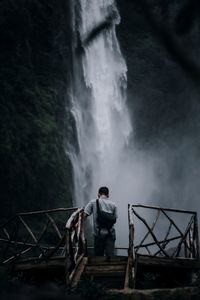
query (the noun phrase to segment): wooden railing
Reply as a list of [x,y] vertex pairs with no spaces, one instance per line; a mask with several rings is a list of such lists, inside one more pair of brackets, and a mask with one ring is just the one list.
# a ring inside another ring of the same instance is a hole
[[[180,257],[184,258],[199,259],[199,241],[198,234],[197,213],[193,211],[180,210],[176,209],[171,209],[151,206],[139,205],[131,205],[131,211],[134,216],[143,224],[146,229],[146,233],[140,240],[139,244],[135,246],[135,252],[143,254],[145,249],[147,255],[154,256],[154,257],[159,256],[174,258]],[[156,213],[154,220],[150,223],[145,218],[141,216],[137,210],[138,208],[148,210],[148,214],[145,215],[151,215],[150,210]],[[160,226],[164,224],[162,229]]]
[[66,260],[66,285],[70,285],[72,281],[76,271],[83,258],[87,253],[87,248],[86,241],[84,233],[84,212],[83,208],[80,208],[73,213],[67,222],[66,227]]
[[126,271],[125,280],[124,289],[133,288],[134,288],[135,276],[135,258],[134,239],[134,235],[135,231],[133,219],[131,211],[131,206],[132,205],[128,204],[128,217],[129,235],[129,239],[128,258]]
[[[199,260],[199,239],[198,234],[197,213],[193,211],[180,210],[142,205],[132,205],[128,204],[129,239],[129,243],[126,286],[127,287],[133,288],[135,283],[135,274],[138,255],[146,255],[150,257],[181,258],[188,259]],[[154,219],[149,218],[153,214],[149,212],[153,210],[156,214]],[[138,209],[142,209],[142,212],[139,213]],[[135,245],[136,237],[137,239],[137,245]],[[143,227],[141,231],[141,223]],[[146,219],[143,217],[146,216]]]
[[[86,261],[87,249],[87,245],[84,233],[84,212],[83,208],[58,208],[60,209],[46,210],[18,214],[7,222],[0,226],[0,264],[14,263],[19,260],[28,258],[49,259],[54,258],[58,256],[62,258],[65,265],[66,282],[69,286],[77,276],[77,270],[81,269]],[[128,258],[124,288],[134,288],[137,262],[137,258],[142,255],[146,255],[150,257],[161,257],[177,259],[181,258],[195,260],[199,260],[199,246],[197,216],[196,212],[141,205],[134,205],[128,204],[128,211],[129,239]]]
[[47,258],[53,255],[62,255],[65,251],[65,224],[73,211],[78,208],[59,208],[56,209],[36,211],[24,213],[20,213],[15,216],[2,225],[0,227],[0,264],[4,264],[17,261],[17,260],[29,257],[29,258],[34,257]]
[[84,236],[83,221],[83,208],[57,208],[59,209],[46,210],[23,213],[18,214],[2,225],[0,227],[0,264],[4,264],[13,263],[13,265],[20,260],[33,258],[49,260],[52,257],[63,257],[65,260],[66,283],[69,284],[72,280],[76,270],[87,251],[86,241]]

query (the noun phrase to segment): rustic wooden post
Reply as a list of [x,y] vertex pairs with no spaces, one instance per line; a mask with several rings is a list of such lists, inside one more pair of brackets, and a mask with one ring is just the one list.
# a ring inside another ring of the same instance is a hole
[[80,214],[80,247],[79,245],[80,249],[80,253],[84,254],[84,256],[86,255],[87,251],[86,241],[84,233],[84,211],[81,211]]
[[199,260],[199,241],[198,230],[198,226],[197,213],[195,213],[194,220],[194,233],[193,237],[194,245],[196,249],[195,250],[195,258]]
[[70,267],[71,263],[70,256],[70,229],[68,228],[66,228],[65,239],[65,250],[66,248],[65,257],[65,271],[66,285],[68,286],[70,283],[70,278],[69,280],[70,272]]
[[128,258],[129,282],[129,288],[134,288],[135,278],[135,269],[134,267],[135,263],[135,259],[134,242],[134,226],[132,214],[132,207],[129,203],[128,206],[128,214],[129,232],[129,245],[128,254]]

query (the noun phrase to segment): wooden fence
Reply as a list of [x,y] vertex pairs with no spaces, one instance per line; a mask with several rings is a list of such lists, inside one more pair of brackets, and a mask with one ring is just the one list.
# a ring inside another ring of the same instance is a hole
[[20,213],[15,216],[2,225],[0,227],[0,264],[6,264],[27,257],[31,258],[32,257],[46,258],[55,255],[61,255],[65,247],[65,243],[64,239],[65,235],[65,225],[71,213],[78,208],[57,208],[59,209],[44,210],[24,213]]
[[81,208],[75,211],[71,216],[68,221],[66,225],[66,250],[65,254],[66,262],[65,264],[66,268],[66,285],[70,285],[72,281],[77,269],[81,263],[84,257],[87,253],[87,246],[85,237],[84,232],[84,210]]
[[[197,213],[193,211],[180,210],[157,207],[152,206],[138,205],[129,205],[129,210],[131,217],[135,220],[134,224],[138,224],[137,228],[138,232],[141,236],[140,240],[138,244],[134,246],[135,252],[137,254],[146,254],[150,256],[157,257],[163,256],[161,257],[175,258],[180,257],[184,258],[199,259],[199,243],[198,234]],[[151,222],[151,223],[144,218],[144,215],[148,216],[152,215],[151,211],[155,211],[155,218]],[[146,232],[142,237],[138,221],[143,224],[144,228],[146,228]],[[142,215],[138,211],[138,209],[143,209]],[[171,247],[172,241],[173,243],[173,247]],[[144,214],[144,208],[146,212]]]
[[[45,210],[18,214],[2,225],[0,227],[0,264],[14,264],[19,261],[32,258],[42,260],[54,259],[57,257],[61,258],[65,267],[65,272],[66,282],[69,286],[74,279],[78,280],[76,271],[83,267],[86,261],[87,249],[87,245],[84,233],[84,213],[83,208],[57,208],[59,209]],[[195,261],[199,260],[199,246],[197,216],[197,212],[141,205],[134,205],[128,204],[128,211],[129,239],[128,255],[128,259],[125,278],[125,288],[134,288],[136,274],[137,258],[143,256],[149,256],[150,258],[187,259]]]
[[70,284],[76,269],[87,251],[86,242],[84,235],[83,222],[83,208],[57,208],[59,209],[45,210],[18,214],[7,222],[0,226],[0,264],[13,264],[13,267],[18,261],[34,258],[34,262],[58,257],[63,257],[65,264],[66,283]]
[[[137,261],[138,257],[149,257],[149,263],[152,258],[163,258],[176,260],[185,259],[193,261],[199,261],[199,241],[198,232],[197,213],[193,211],[180,210],[157,207],[153,206],[139,205],[134,205],[128,204],[129,243],[127,273],[127,286],[133,288],[135,284]],[[152,216],[152,212],[154,212],[155,218],[149,218]],[[173,242],[173,248],[171,245]]]

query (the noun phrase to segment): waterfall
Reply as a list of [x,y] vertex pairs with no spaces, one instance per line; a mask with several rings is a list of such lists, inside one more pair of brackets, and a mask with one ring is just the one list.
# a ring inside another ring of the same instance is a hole
[[[96,197],[98,188],[102,185],[109,186],[111,199],[119,204],[120,200],[124,206],[124,213],[126,213],[127,205],[123,203],[124,199],[116,199],[123,194],[122,190],[127,188],[123,186],[124,166],[129,146],[132,128],[126,103],[127,71],[127,67],[121,52],[117,38],[115,28],[120,21],[120,17],[114,0],[73,0],[72,15],[73,49],[72,54],[73,69],[72,73],[70,94],[71,102],[70,113],[72,117],[73,143],[68,145],[68,154],[72,163],[74,183],[74,198],[76,206],[83,206],[92,198]],[[80,53],[76,51],[79,44],[83,42],[88,33],[92,31],[99,24],[108,17],[110,13],[113,17],[110,27],[100,32],[87,46],[83,46],[83,51]],[[74,139],[76,142],[74,146]]]

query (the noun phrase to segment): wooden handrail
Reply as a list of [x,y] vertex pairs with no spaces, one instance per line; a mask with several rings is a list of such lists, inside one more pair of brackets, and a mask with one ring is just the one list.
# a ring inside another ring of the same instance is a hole
[[43,210],[33,211],[21,213],[16,214],[20,216],[31,215],[42,214],[47,213],[58,212],[69,211],[73,211],[79,209],[76,207],[72,207],[70,208],[61,208],[53,209]]
[[135,287],[134,286],[135,276],[135,258],[134,239],[134,224],[133,217],[131,211],[131,207],[129,203],[128,205],[128,217],[129,235],[129,243],[128,254],[128,258],[126,272],[125,278],[124,289],[131,288]]
[[[36,252],[34,249],[38,248],[37,253],[40,257],[41,256],[49,257],[55,254],[60,248],[62,251],[64,242],[63,235],[65,232],[65,224],[62,225],[62,231],[59,227],[61,226],[60,222],[60,218],[56,218],[56,213],[61,213],[65,215],[68,212],[73,212],[78,209],[74,207],[68,208],[60,208],[27,212],[23,213],[19,213],[0,226],[0,242],[7,243],[6,247],[3,247],[0,255],[0,262],[3,263],[12,261],[15,257],[19,259],[26,252],[20,250],[21,245],[30,248],[29,255],[35,256]],[[45,240],[49,241],[49,237],[48,233],[51,229],[51,235],[53,231],[53,240],[55,245],[52,247],[46,247]],[[11,257],[9,249],[15,249],[16,255]],[[17,231],[14,229],[16,228],[20,229]],[[36,221],[34,224],[34,219]],[[59,223],[57,222],[59,219]]]
[[[194,258],[199,258],[199,245],[198,234],[197,217],[197,213],[193,211],[182,210],[176,209],[163,208],[154,206],[141,205],[129,205],[129,212],[133,213],[137,218],[139,220],[144,224],[147,229],[147,232],[144,237],[141,241],[138,246],[134,246],[137,254],[141,248],[145,248],[150,256],[156,256],[162,253],[166,257],[173,257],[174,255],[179,256],[182,244],[184,247],[184,257],[189,258],[187,257]],[[162,212],[162,215],[169,221],[169,226],[164,238],[160,242],[157,238],[153,231],[154,228],[159,216],[159,212]],[[168,214],[167,212],[182,213],[187,214],[192,216],[184,232],[183,232],[175,222]],[[136,212],[136,208],[143,208],[157,210],[158,212],[156,219],[154,221],[152,226],[149,225],[147,221]],[[177,240],[178,244],[173,253],[169,254],[165,249],[171,240]],[[173,237],[175,236],[170,236],[172,225],[176,229],[180,236]],[[159,249],[156,253],[151,253],[148,247],[156,245]],[[150,234],[154,242],[151,242],[144,244],[144,242]]]
[[198,213],[195,211],[182,210],[178,209],[167,208],[163,208],[156,206],[151,206],[139,204],[133,204],[130,206],[135,207],[145,208],[157,210],[161,209],[165,211],[175,212],[179,213],[192,214],[196,215]]
[[83,208],[79,208],[73,213],[72,214],[68,220],[65,227],[66,229],[66,240],[65,238],[66,244],[66,254],[65,258],[66,270],[66,285],[70,285],[72,281],[73,275],[77,267],[77,266],[85,255],[86,251],[86,242],[83,229],[84,223]]

